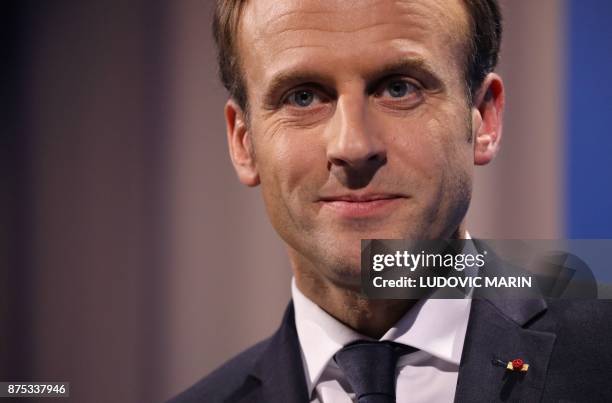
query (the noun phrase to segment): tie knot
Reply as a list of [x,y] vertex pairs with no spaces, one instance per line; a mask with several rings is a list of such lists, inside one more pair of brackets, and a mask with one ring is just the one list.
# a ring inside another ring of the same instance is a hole
[[359,403],[376,402],[395,402],[395,372],[397,361],[400,356],[414,351],[415,349],[400,344],[387,341],[358,341],[347,345],[334,355],[334,359],[343,372]]

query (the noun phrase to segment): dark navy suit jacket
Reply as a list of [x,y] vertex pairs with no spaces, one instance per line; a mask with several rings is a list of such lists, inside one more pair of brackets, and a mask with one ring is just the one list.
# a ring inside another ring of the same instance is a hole
[[[459,373],[455,402],[612,402],[612,301],[582,300],[547,300],[543,298],[530,300],[473,299]],[[260,402],[275,403],[308,402],[303,365],[294,320],[293,307],[291,303],[286,311],[280,329],[271,337],[240,354],[169,402],[174,403]],[[517,357],[523,358],[530,366],[526,373],[513,372],[492,363],[493,359],[510,360]]]

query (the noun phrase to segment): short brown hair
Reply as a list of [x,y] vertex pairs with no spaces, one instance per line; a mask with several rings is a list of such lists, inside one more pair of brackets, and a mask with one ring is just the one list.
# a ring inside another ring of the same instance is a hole
[[[466,58],[465,76],[466,86],[470,100],[481,84],[487,74],[494,70],[497,64],[502,32],[501,13],[497,0],[463,0],[470,17],[470,36],[468,44],[468,54]],[[245,112],[248,105],[246,86],[241,70],[236,40],[241,13],[247,0],[217,0],[213,23],[213,34],[217,47],[217,57],[221,81],[231,96]]]

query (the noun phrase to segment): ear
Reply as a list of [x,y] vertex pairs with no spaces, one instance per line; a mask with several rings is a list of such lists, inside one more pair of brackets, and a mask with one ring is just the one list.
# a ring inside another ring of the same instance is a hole
[[224,109],[226,122],[227,135],[230,157],[240,182],[248,186],[257,186],[260,182],[256,164],[254,152],[252,144],[251,134],[246,123],[246,118],[245,114],[235,101],[231,99],[227,101]]
[[474,163],[477,165],[485,165],[492,161],[499,150],[502,133],[503,111],[505,100],[505,95],[503,82],[500,76],[494,73],[489,73],[485,78],[478,92],[475,94],[474,105],[472,109],[472,126],[474,142]]

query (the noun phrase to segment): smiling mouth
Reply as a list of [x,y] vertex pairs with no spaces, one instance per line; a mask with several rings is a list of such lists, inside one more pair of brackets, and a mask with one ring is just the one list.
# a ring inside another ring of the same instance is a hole
[[360,195],[355,194],[351,195],[345,195],[321,198],[320,201],[324,207],[330,210],[337,215],[344,218],[360,218],[386,215],[392,212],[405,197],[403,196],[391,194],[368,194]]

